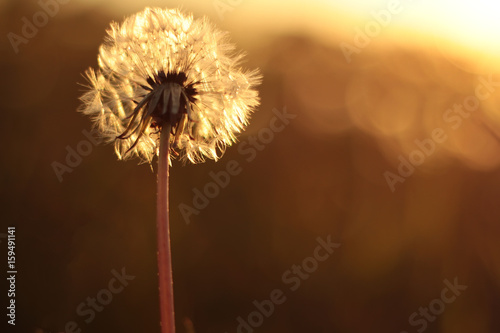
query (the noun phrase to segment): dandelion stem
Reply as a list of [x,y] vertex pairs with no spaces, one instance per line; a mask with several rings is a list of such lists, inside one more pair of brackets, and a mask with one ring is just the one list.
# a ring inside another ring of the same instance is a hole
[[158,261],[159,293],[160,309],[161,333],[175,333],[174,309],[173,286],[170,238],[169,215],[169,146],[170,126],[163,126],[160,136],[159,155],[157,182],[157,242],[158,250],[157,257]]

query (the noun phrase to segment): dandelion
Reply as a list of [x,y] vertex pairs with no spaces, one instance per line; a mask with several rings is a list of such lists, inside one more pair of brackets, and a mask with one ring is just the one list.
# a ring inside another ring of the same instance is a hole
[[234,46],[228,42],[227,34],[217,30],[205,19],[194,20],[192,16],[185,16],[178,10],[167,10],[156,8],[147,8],[142,12],[128,17],[122,24],[112,23],[105,42],[100,47],[98,59],[100,70],[89,69],[86,74],[92,88],[81,98],[84,103],[82,112],[93,117],[104,138],[115,144],[115,150],[120,160],[136,155],[149,163],[158,152],[159,134],[164,126],[171,126],[170,145],[173,153],[194,163],[201,162],[206,157],[216,160],[225,147],[235,141],[235,133],[242,131],[247,124],[250,112],[258,105],[258,95],[254,87],[260,82],[258,71],[242,72],[240,65],[243,55],[234,52]]
[[99,49],[98,70],[89,69],[86,73],[91,88],[81,98],[83,105],[80,111],[92,117],[103,138],[115,144],[115,151],[119,159],[125,159],[135,156],[146,162],[152,163],[154,156],[158,156],[158,194],[157,213],[160,308],[162,332],[175,332],[168,212],[168,182],[170,158],[179,156],[182,161],[201,162],[208,158],[217,160],[227,147],[235,141],[235,135],[243,130],[248,123],[249,115],[259,104],[258,94],[255,88],[261,81],[258,70],[244,72],[240,66],[243,54],[235,52],[235,47],[228,40],[227,34],[214,28],[207,19],[197,19],[184,15],[178,10],[147,8],[141,12],[126,18],[122,24],[112,23],[105,41]]

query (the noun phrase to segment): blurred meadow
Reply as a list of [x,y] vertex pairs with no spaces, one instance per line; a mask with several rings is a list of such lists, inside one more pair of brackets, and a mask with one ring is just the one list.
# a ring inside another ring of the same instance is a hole
[[[193,165],[173,161],[170,196],[172,248],[177,325],[179,333],[333,333],[387,332],[500,333],[500,24],[497,18],[500,8],[492,1],[365,1],[354,4],[344,0],[288,1],[238,0],[192,1],[3,0],[0,4],[2,40],[0,51],[3,158],[1,234],[8,225],[16,225],[18,274],[16,299],[18,331],[28,333],[69,332],[159,332],[155,228],[156,176],[149,165],[118,161],[111,145],[92,144],[91,121],[76,111],[85,83],[82,73],[89,67],[97,67],[97,52],[109,24],[148,6],[180,7],[197,17],[208,16],[247,56],[246,68],[260,67],[264,78],[259,90],[262,102],[247,128],[219,161]],[[87,298],[95,298],[123,268],[133,279],[98,310],[93,311]],[[227,183],[207,195],[207,184],[216,184],[213,176],[229,168],[228,163],[240,169]],[[322,261],[317,255],[318,238],[336,243],[338,247]],[[269,306],[274,290],[282,291],[281,301]],[[40,24],[33,32],[24,27],[27,21]],[[448,286],[458,282],[462,290]],[[5,244],[0,244],[3,259]]]

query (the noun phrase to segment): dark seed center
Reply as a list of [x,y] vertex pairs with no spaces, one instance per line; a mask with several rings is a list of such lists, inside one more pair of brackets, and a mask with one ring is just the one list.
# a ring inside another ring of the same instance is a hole
[[130,119],[126,129],[117,139],[127,139],[133,134],[137,134],[137,138],[133,144],[129,149],[129,151],[135,147],[148,126],[157,127],[161,127],[166,124],[170,124],[173,133],[178,134],[182,131],[183,125],[186,121],[183,117],[189,118],[192,106],[196,101],[196,97],[198,93],[193,83],[186,84],[187,76],[183,71],[178,73],[161,71],[152,77],[147,78],[148,85],[142,85],[140,86],[148,92],[137,105],[129,117]]
[[[183,72],[175,73],[171,72],[165,73],[164,71],[160,71],[157,75],[147,80],[151,87],[153,94],[162,94],[155,105],[149,105],[154,108],[151,114],[155,125],[161,125],[168,122],[175,129],[183,116],[188,111],[187,102],[194,103],[196,99],[197,92],[192,83],[187,85],[186,86],[187,75]],[[181,90],[172,88],[174,83],[180,86]],[[179,107],[175,109],[176,102],[178,102]],[[154,102],[154,97],[149,104]],[[165,93],[169,95],[167,99]]]

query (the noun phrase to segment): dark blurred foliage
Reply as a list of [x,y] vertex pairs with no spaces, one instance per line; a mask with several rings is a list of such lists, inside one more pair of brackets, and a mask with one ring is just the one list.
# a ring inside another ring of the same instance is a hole
[[[383,50],[366,48],[348,65],[341,51],[306,36],[277,36],[248,50],[248,67],[260,66],[265,77],[261,89],[262,104],[240,141],[245,142],[269,124],[274,108],[298,115],[249,163],[234,144],[219,162],[184,166],[175,160],[171,172],[171,210],[175,296],[178,332],[189,332],[190,321],[197,333],[236,332],[238,315],[245,318],[255,309],[252,301],[268,299],[273,288],[283,290],[287,299],[255,332],[416,332],[408,323],[409,315],[440,296],[444,278],[469,286],[429,327],[425,332],[482,333],[500,331],[500,249],[498,144],[497,131],[498,94],[474,113],[464,127],[446,133],[451,137],[392,193],[384,178],[384,171],[397,172],[399,154],[405,156],[415,149],[414,140],[428,138],[434,127],[443,126],[441,116],[446,109],[474,93],[475,79],[430,50],[394,47]],[[89,66],[96,67],[97,50],[111,19],[96,7],[52,18],[16,55],[4,36],[1,51],[2,159],[2,225],[17,225],[18,325],[20,332],[63,332],[67,321],[76,321],[83,332],[159,332],[156,268],[155,203],[155,175],[148,165],[117,161],[111,145],[99,145],[59,182],[51,163],[65,163],[67,145],[74,148],[85,138],[81,131],[91,129],[91,121],[76,112],[85,81],[81,74]],[[211,179],[209,173],[224,170],[229,161],[237,161],[243,170],[187,225],[178,208],[181,203],[191,205],[194,187],[201,190]],[[317,238],[330,236],[342,245],[294,292],[281,280],[284,272],[313,254]],[[79,304],[108,286],[113,271],[123,268],[136,278],[88,325],[75,311]],[[3,7],[2,32],[20,32],[20,18],[38,11],[38,6],[13,1]]]

